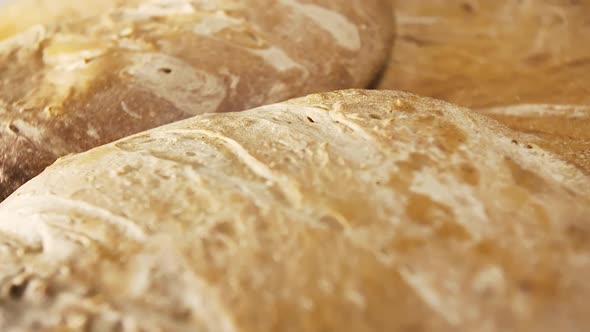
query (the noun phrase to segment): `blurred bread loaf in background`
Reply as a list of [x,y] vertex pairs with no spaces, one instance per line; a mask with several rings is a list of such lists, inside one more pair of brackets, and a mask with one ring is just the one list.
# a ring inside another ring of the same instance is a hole
[[397,33],[395,49],[389,69],[380,87],[390,89],[402,89],[476,109],[516,104],[590,104],[590,46],[587,42],[590,38],[590,1],[544,0],[518,0],[496,1],[474,0],[421,0],[409,1],[397,0],[396,5]]

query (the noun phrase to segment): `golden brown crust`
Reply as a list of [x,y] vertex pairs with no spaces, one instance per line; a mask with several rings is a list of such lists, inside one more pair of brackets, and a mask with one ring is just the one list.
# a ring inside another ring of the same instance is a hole
[[0,204],[0,311],[2,331],[24,331],[31,327],[96,331],[122,331],[149,330],[254,332],[275,331],[541,331],[586,331],[590,325],[588,306],[590,266],[590,178],[543,148],[527,148],[527,136],[502,127],[490,119],[446,103],[399,92],[353,90],[315,95],[239,113],[201,115],[124,139],[77,155],[63,158]]
[[[230,1],[148,0],[108,1],[81,7],[78,0],[40,1],[40,6],[50,3],[60,9],[38,21],[37,10],[27,14],[39,1],[26,1],[9,8],[7,17],[1,18],[0,29],[8,37],[0,42],[0,152],[0,198],[4,197],[58,157],[74,152],[80,152],[125,136],[200,113],[237,111],[317,91],[367,86],[387,59],[392,35],[390,3],[383,0],[360,1],[314,0],[266,0]],[[27,141],[31,148],[15,150],[14,140]]]
[[479,113],[489,116],[517,131],[528,134],[530,142],[554,153],[558,154],[565,160],[575,165],[590,176],[590,106],[537,104],[527,105],[518,105],[484,109],[478,110]]

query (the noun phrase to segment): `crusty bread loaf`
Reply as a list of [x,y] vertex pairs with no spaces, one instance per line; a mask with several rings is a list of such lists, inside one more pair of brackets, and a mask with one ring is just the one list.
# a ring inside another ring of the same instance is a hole
[[400,89],[453,102],[460,105],[473,108],[493,107],[516,104],[575,104],[590,105],[590,45],[590,1],[548,0],[511,0],[499,1],[477,0],[415,0],[411,1],[396,1],[397,28],[398,32],[390,66],[380,87],[384,89]]
[[[0,200],[60,156],[85,150],[143,130],[205,112],[237,111],[317,91],[366,86],[387,60],[393,30],[389,0],[246,0],[242,1],[152,0],[95,0],[81,2],[77,0],[26,0],[7,7],[5,17],[0,18],[0,34],[7,38],[0,42],[0,193]],[[46,12],[37,8],[55,8]],[[30,27],[35,22],[45,23]]]
[[590,178],[546,150],[527,147],[526,137],[478,114],[446,103],[399,92],[354,90],[314,95],[239,113],[206,114],[126,138],[59,161],[0,204],[0,330],[5,331],[115,331],[208,331],[249,332],[282,331],[400,331],[538,331],[589,331],[590,318],[587,300],[590,295]]

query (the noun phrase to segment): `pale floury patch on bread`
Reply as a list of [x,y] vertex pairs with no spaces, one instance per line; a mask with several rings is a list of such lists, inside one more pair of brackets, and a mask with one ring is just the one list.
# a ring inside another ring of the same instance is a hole
[[[61,156],[82,151],[151,128],[202,113],[238,111],[310,93],[344,88],[367,87],[386,62],[393,35],[391,4],[388,0],[331,0],[295,1],[256,0],[236,1],[212,0],[205,1],[173,0],[95,0],[82,3],[77,0],[22,0],[0,10],[0,111],[0,200]],[[30,136],[25,128],[36,128],[35,135]]]
[[302,13],[302,14],[316,22],[317,26],[329,32],[340,45],[345,48],[352,51],[358,50],[361,46],[361,39],[358,27],[344,16],[333,11],[328,10],[312,3],[304,3],[298,0],[280,0],[280,3],[290,7],[294,10]]
[[351,90],[314,95],[238,113],[206,114],[142,133],[60,160],[0,204],[0,322],[3,331],[24,331],[34,327],[94,331],[172,330],[177,331],[406,331],[410,329],[426,331],[585,331],[590,324],[586,303],[589,294],[590,254],[590,178],[555,154],[536,146],[529,148],[528,136],[508,129],[479,114],[444,102],[399,92]]

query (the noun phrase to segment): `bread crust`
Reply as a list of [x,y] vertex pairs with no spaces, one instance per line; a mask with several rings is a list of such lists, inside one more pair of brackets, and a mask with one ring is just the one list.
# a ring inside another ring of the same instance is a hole
[[414,1],[397,1],[396,8],[398,34],[390,66],[381,85],[382,89],[398,89],[448,101],[470,108],[484,108],[520,104],[590,105],[590,89],[587,83],[590,79],[590,47],[586,41],[590,39],[590,26],[586,18],[590,15],[590,2],[559,0],[502,1],[470,0],[418,0]]
[[[5,37],[0,43],[0,200],[60,156],[83,151],[134,133],[202,113],[237,111],[319,91],[367,86],[386,61],[393,33],[390,2],[382,0],[289,0],[205,1],[171,0],[85,1],[24,1],[7,8],[5,16],[0,19],[0,34]],[[38,7],[54,8],[40,18]]]
[[532,104],[517,104],[498,107],[479,109],[478,112],[495,119],[510,128],[526,134],[530,143],[541,147],[558,155],[590,176],[590,106],[578,105]]
[[124,331],[147,330],[259,332],[270,331],[515,331],[586,331],[590,325],[586,300],[590,294],[589,177],[553,154],[538,147],[526,148],[526,137],[476,113],[443,102],[400,92],[350,90],[314,95],[239,113],[206,114],[146,132],[60,160],[0,204],[1,318],[3,331],[24,331],[34,326],[91,331]]
[[399,89],[452,102],[475,110],[492,117],[509,127],[527,134],[534,143],[562,156],[566,160],[590,175],[590,139],[587,135],[590,125],[587,108],[590,103],[590,45],[590,26],[587,19],[590,15],[590,1],[540,0],[522,1],[448,0],[417,0],[413,1],[398,1],[396,8],[398,30],[391,62],[379,87],[385,89]]

